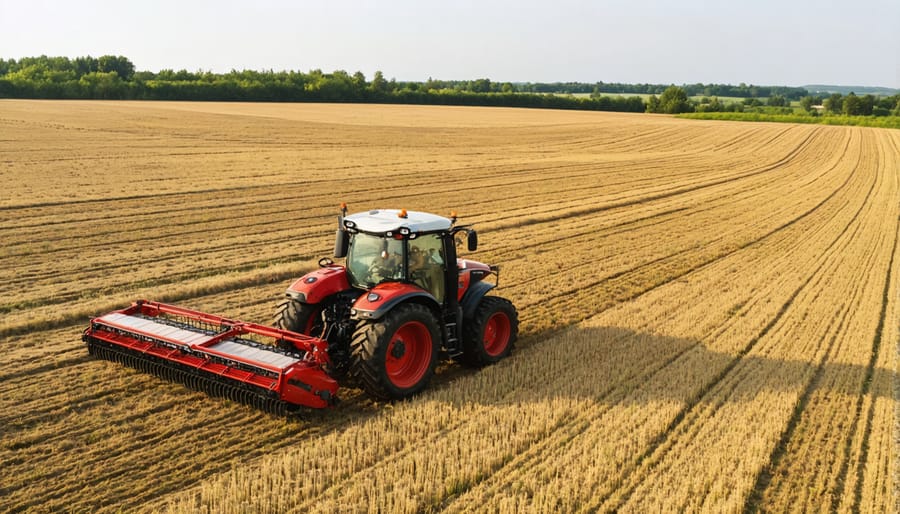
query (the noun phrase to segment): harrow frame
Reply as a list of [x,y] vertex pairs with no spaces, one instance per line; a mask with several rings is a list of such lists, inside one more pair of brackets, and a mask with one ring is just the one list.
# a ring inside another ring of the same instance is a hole
[[324,371],[330,365],[326,341],[281,329],[243,322],[159,302],[138,300],[129,307],[92,319],[82,338],[92,355],[125,364],[215,395],[242,402],[272,413],[281,414],[300,406],[319,408],[330,406],[335,402],[338,383]]

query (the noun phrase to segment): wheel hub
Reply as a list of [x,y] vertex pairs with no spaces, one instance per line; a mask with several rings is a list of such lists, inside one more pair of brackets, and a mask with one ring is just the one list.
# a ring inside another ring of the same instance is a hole
[[393,343],[391,350],[391,356],[396,359],[400,359],[405,355],[406,351],[405,345],[402,340],[398,340]]

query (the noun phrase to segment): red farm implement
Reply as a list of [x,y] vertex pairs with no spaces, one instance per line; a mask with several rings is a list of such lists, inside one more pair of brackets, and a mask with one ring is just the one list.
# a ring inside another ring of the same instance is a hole
[[271,327],[241,322],[157,302],[138,301],[128,308],[112,312],[93,319],[83,336],[91,354],[119,362],[226,397],[249,404],[273,413],[282,413],[293,405],[325,407],[333,402],[339,384],[322,369],[328,364],[327,343],[319,339]]

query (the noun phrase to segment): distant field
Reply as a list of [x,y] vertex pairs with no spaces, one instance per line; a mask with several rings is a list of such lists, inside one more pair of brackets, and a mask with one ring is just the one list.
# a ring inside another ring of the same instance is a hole
[[834,115],[812,116],[799,109],[795,109],[794,114],[775,114],[755,112],[715,112],[678,114],[678,117],[692,119],[743,121],[815,124],[828,125],[840,125],[869,127],[889,129],[900,129],[900,116],[858,116]]
[[[595,512],[897,511],[897,349],[900,342],[900,226],[900,131],[854,127],[691,120],[655,115],[490,108],[302,104],[0,101],[0,172],[5,180],[0,203],[0,463],[0,511],[330,512]],[[268,324],[286,285],[331,251],[337,205],[344,200],[353,211],[386,206],[458,214],[479,229],[480,249],[469,257],[502,265],[500,289],[520,310],[522,339],[510,359],[480,371],[445,365],[428,392],[407,403],[374,403],[356,389],[342,389],[342,403],[334,409],[284,420],[89,356],[79,337],[89,317],[145,296],[228,316]]]
[[[623,97],[627,98],[636,96],[645,101],[650,97],[654,95],[650,94],[624,93],[615,93],[601,92],[601,96],[619,97]],[[744,99],[743,97],[737,97],[717,96],[720,102],[725,103],[742,103]],[[590,98],[592,93],[573,93],[571,96],[582,98]],[[699,101],[702,99],[708,97],[705,95],[697,95],[688,97],[694,101]],[[762,98],[761,101],[765,102],[766,98]],[[710,95],[709,98],[711,98],[716,95]],[[564,95],[561,92],[560,95]]]

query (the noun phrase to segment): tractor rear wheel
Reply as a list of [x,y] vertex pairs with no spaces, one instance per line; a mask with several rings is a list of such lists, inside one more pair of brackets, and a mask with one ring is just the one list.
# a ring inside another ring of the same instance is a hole
[[494,363],[508,356],[517,339],[518,327],[517,311],[511,302],[505,298],[490,296],[485,296],[481,301],[472,319],[467,321],[464,327],[463,348],[462,360],[469,365],[479,367]]
[[440,349],[440,335],[438,323],[433,313],[426,307],[420,304],[408,303],[395,308],[378,321],[360,322],[355,331],[351,346],[351,372],[357,383],[373,396],[382,399],[391,400],[408,398],[422,390],[433,376]]

